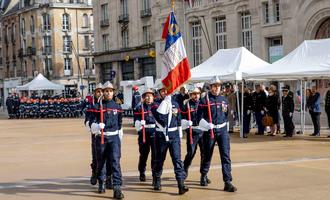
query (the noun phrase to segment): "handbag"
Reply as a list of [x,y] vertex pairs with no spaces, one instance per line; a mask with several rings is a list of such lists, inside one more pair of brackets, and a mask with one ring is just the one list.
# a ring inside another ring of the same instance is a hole
[[268,113],[266,113],[266,114],[262,119],[262,123],[264,127],[271,126],[275,125],[274,124],[273,119],[272,117],[268,115]]

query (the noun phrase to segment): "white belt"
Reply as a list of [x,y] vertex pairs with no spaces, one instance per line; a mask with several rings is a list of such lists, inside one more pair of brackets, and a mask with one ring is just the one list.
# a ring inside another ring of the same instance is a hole
[[[104,132],[104,136],[112,136],[120,134],[119,133],[119,131],[114,131],[112,132]],[[97,132],[99,133],[96,133],[96,135],[101,135],[101,132]]]
[[143,126],[145,127],[143,128],[155,128],[157,126],[154,124],[148,124]]
[[[171,127],[173,128],[168,128],[168,132],[173,132],[179,129],[176,127]],[[166,129],[158,127],[157,129],[156,127],[156,131],[163,132],[167,131],[166,130]]]
[[224,122],[224,123],[216,125],[214,125],[215,130],[216,129],[219,129],[225,127],[227,124],[227,122]]

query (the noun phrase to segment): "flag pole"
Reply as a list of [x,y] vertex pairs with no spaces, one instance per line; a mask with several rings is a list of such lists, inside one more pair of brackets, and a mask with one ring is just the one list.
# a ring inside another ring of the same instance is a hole
[[174,11],[175,5],[174,0],[171,0],[171,5],[173,13]]

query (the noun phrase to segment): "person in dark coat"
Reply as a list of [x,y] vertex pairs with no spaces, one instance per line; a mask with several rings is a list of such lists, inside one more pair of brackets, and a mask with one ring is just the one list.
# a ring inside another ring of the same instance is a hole
[[264,135],[264,128],[265,128],[262,123],[262,119],[265,113],[264,112],[266,100],[267,97],[265,92],[262,88],[261,85],[256,85],[256,90],[253,94],[254,104],[254,109],[256,121],[258,128],[258,133],[257,131],[256,135]]
[[186,93],[186,89],[185,87],[181,87],[180,89],[180,93],[176,94],[174,97],[174,98],[179,105],[180,110],[184,109],[183,108],[184,101],[187,99],[189,99],[189,95]]
[[320,123],[321,107],[320,102],[321,104],[321,97],[319,92],[317,92],[317,90],[315,86],[313,86],[311,90],[311,94],[307,102],[307,107],[311,116],[314,128],[314,132],[309,136],[320,136]]
[[6,105],[8,114],[8,118],[11,119],[13,117],[14,105],[14,100],[11,94],[7,97],[6,101]]
[[283,137],[291,137],[293,136],[294,128],[293,120],[294,104],[293,96],[289,95],[289,91],[288,87],[283,87],[282,89],[283,93],[282,100],[282,113],[284,124],[285,134],[287,134]]
[[[328,123],[328,129],[330,129],[330,83],[328,83],[328,89],[325,96],[325,111],[327,115]],[[330,135],[328,136],[329,138],[330,136]]]
[[136,86],[133,86],[132,91],[133,89],[132,100],[131,107],[133,115],[133,128],[136,120],[136,117],[134,115],[135,110],[137,106],[141,105],[141,95],[138,90],[138,86],[134,85]]
[[279,121],[278,108],[279,97],[278,96],[275,92],[273,88],[270,88],[268,92],[269,92],[269,95],[267,99],[266,100],[266,114],[268,114],[271,118],[272,116],[273,121],[273,125],[271,127],[271,134],[270,132],[269,136],[275,136],[277,131],[277,125]]

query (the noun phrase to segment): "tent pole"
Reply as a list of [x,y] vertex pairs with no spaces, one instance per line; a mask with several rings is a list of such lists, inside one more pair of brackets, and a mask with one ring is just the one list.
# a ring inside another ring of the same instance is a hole
[[304,84],[304,101],[303,110],[304,110],[303,114],[304,112],[303,117],[303,134],[305,133],[305,129],[306,115],[306,105],[307,97],[306,95],[307,91],[306,93],[307,87],[307,82],[305,79]]
[[[239,105],[239,93],[237,81],[235,79],[235,84],[237,89],[236,94],[236,101],[237,101],[236,105]],[[241,123],[240,112],[241,114],[240,107],[239,106],[235,106],[237,107],[238,116],[239,124],[241,124]]]
[[241,114],[240,112],[241,116],[241,120],[242,118],[240,125],[240,138],[244,138],[243,137],[244,132],[243,134],[244,120],[244,80],[242,80],[241,89]]
[[303,86],[302,86],[303,84],[303,80],[300,80],[300,97],[301,95],[300,102],[301,100],[300,105],[300,124],[301,122],[300,129],[302,135],[303,133]]

